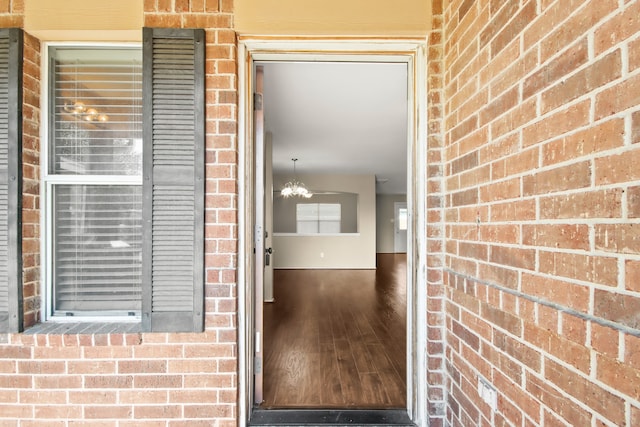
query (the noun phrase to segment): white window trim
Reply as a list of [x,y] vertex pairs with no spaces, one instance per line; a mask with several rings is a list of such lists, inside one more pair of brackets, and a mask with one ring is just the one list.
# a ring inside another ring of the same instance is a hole
[[40,238],[40,291],[41,299],[40,322],[74,323],[85,322],[116,323],[137,323],[141,322],[141,316],[53,316],[53,267],[52,256],[53,226],[51,213],[53,209],[52,184],[87,184],[108,185],[112,184],[125,185],[142,185],[142,175],[128,177],[104,175],[76,176],[53,175],[49,173],[49,113],[50,102],[49,89],[50,77],[49,72],[50,48],[61,47],[132,48],[142,48],[142,44],[138,42],[123,42],[113,43],[78,41],[66,41],[62,42],[41,42],[40,121]]

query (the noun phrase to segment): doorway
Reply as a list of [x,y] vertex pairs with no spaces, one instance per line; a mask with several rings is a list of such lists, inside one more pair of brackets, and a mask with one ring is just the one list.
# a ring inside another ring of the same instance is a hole
[[[409,173],[407,197],[407,232],[410,237],[414,230],[424,226],[425,200],[424,187],[426,165],[415,160],[424,157],[425,130],[421,120],[415,120],[424,109],[424,47],[421,42],[391,41],[386,42],[340,41],[339,45],[326,41],[287,41],[241,40],[239,47],[240,57],[248,59],[240,67],[239,76],[240,102],[239,121],[240,175],[246,178],[240,185],[240,223],[239,284],[238,290],[240,303],[239,310],[240,331],[239,350],[240,374],[240,421],[246,425],[260,402],[256,402],[256,389],[262,386],[263,373],[263,360],[255,356],[264,350],[262,316],[264,297],[260,288],[256,293],[256,282],[261,280],[265,265],[264,216],[263,206],[264,200],[264,147],[255,147],[252,136],[255,132],[253,117],[256,63],[274,61],[303,61],[394,63],[406,64],[408,71],[408,100],[409,120],[407,141],[408,151],[406,162]],[[415,283],[424,281],[424,238],[417,234],[407,249],[406,276],[406,401],[404,411],[413,422],[419,425],[426,419],[426,373],[424,369],[425,318],[426,314],[424,289]],[[260,208],[256,209],[256,201],[260,201]]]
[[394,253],[406,253],[407,249],[407,240],[408,218],[407,203],[397,202],[394,205]]
[[[274,297],[271,304],[263,304],[263,391],[256,389],[256,404],[261,408],[406,408],[406,271],[406,260],[376,254],[378,222],[385,222],[378,211],[379,200],[407,199],[408,63],[333,61],[265,61],[256,63],[256,89],[262,96],[265,135],[271,135],[271,146],[264,137],[265,202],[264,223],[266,249],[264,279],[266,301],[270,269],[275,265]],[[307,190],[302,196],[284,196],[303,186]],[[262,144],[263,135],[256,135],[256,144]],[[271,181],[275,181],[275,191],[270,191]]]

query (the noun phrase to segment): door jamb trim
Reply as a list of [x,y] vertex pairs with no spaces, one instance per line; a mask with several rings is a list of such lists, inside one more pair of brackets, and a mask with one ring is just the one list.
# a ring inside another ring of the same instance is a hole
[[237,283],[238,313],[238,426],[247,427],[253,406],[253,338],[251,333],[253,321],[252,289],[253,277],[253,220],[254,174],[252,138],[253,80],[253,63],[262,60],[277,61],[310,60],[371,62],[390,61],[408,63],[408,97],[409,119],[407,160],[408,178],[407,205],[409,209],[409,222],[407,256],[411,267],[407,272],[412,304],[407,305],[407,412],[417,426],[427,426],[427,342],[426,253],[426,148],[427,144],[426,39],[319,39],[315,38],[265,39],[240,37],[238,44],[238,237],[238,260]]

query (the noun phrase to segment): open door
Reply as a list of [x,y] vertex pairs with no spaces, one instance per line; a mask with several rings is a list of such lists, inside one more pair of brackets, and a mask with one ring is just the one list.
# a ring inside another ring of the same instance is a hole
[[267,233],[264,226],[265,222],[266,197],[265,192],[265,153],[264,114],[262,102],[264,70],[262,66],[257,66],[255,72],[254,119],[254,135],[256,159],[255,168],[256,185],[255,190],[255,242],[254,246],[255,260],[255,275],[254,279],[255,287],[253,296],[255,309],[254,322],[254,337],[255,341],[254,348],[254,404],[259,405],[263,400],[263,311],[264,289],[264,270],[268,253],[265,243],[265,237]]

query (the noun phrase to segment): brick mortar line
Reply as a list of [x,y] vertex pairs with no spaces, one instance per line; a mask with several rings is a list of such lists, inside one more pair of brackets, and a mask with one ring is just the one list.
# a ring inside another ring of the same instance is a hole
[[[480,169],[487,166],[491,166],[499,162],[515,158],[529,151],[536,150],[542,151],[548,145],[590,130],[597,130],[598,126],[602,125],[613,120],[625,119],[638,111],[637,105],[621,112],[618,116],[607,116],[606,118],[573,130],[569,133],[560,134],[550,139],[535,143],[518,152],[491,159],[477,160],[480,162],[475,166],[445,176],[449,178],[463,175],[476,169]],[[624,143],[622,145],[604,150],[596,151],[561,161],[537,166],[522,172],[509,175],[486,182],[488,183],[501,182],[518,177],[530,176],[534,174],[533,172],[552,170],[559,167],[568,166],[581,162],[595,160],[629,152],[638,149],[639,145],[632,143],[628,144]],[[499,139],[490,141],[470,151],[462,153],[443,162],[443,166],[448,166],[470,154],[482,151],[483,148],[488,148],[493,144],[501,142],[504,138],[502,135]],[[592,187],[604,187],[617,185],[613,183],[609,184],[592,185]],[[516,133],[528,127],[529,126],[522,126],[511,132]],[[462,140],[457,140],[448,147],[449,149]],[[624,132],[630,134],[633,132]]]
[[[449,237],[445,240],[467,243],[483,244],[489,246],[498,246],[501,248],[524,249],[532,249],[547,252],[562,254],[580,255],[601,258],[607,258],[629,260],[640,260],[640,254],[636,253],[625,253],[601,251],[556,248],[549,246],[530,246],[519,243],[511,243],[469,240]],[[493,263],[489,260],[485,260],[466,257],[461,255],[448,252],[444,252],[444,255],[453,256],[462,259],[480,262],[493,265],[505,267],[505,265]],[[507,265],[507,267],[525,272],[536,271],[524,268],[511,266]],[[615,224],[601,224],[604,225],[617,225]],[[628,224],[627,221],[621,224]]]
[[[497,246],[502,248],[525,249],[531,249],[542,250],[546,252],[609,258],[615,258],[638,259],[640,254],[636,253],[613,252],[601,250],[574,249],[549,246],[535,245],[526,245],[522,243],[511,243],[498,241],[482,240],[471,240],[465,236],[455,237],[447,236],[445,240],[467,243],[475,243],[480,245]],[[513,226],[560,225],[601,225],[605,226],[610,225],[637,225],[640,223],[635,220],[626,220],[620,217],[616,222],[605,221],[592,224],[587,223],[573,222],[569,219],[566,221],[558,223],[537,223],[533,221],[522,224],[509,222],[499,224],[505,226],[509,225]],[[478,224],[469,222],[461,224],[449,224],[447,229],[451,229],[458,225],[465,228],[469,228],[474,231]],[[498,223],[489,222],[481,225],[488,228]],[[477,258],[467,258],[476,261],[485,261]],[[449,252],[442,251],[446,255],[456,255]],[[468,229],[466,234],[470,234]],[[462,259],[467,257],[460,256]]]
[[[617,286],[611,286],[604,284],[593,282],[581,281],[578,279],[566,276],[555,275],[534,270],[530,270],[518,267],[514,267],[508,266],[507,269],[512,271],[524,273],[552,279],[556,279],[581,286],[587,286],[595,290],[612,291],[616,291],[616,293],[627,296],[638,297],[638,292],[630,291],[625,289],[621,289]],[[483,265],[489,266],[504,267],[504,265],[488,261],[475,259],[452,254],[448,254],[450,257],[466,261],[478,262]],[[625,262],[626,258],[616,258]],[[478,282],[482,283],[481,281],[477,280]]]
[[[455,272],[449,268],[445,267],[443,271],[465,279],[470,280],[520,298],[552,308],[560,313],[570,314],[583,320],[592,322],[602,326],[616,330],[632,336],[640,338],[640,330],[626,326],[617,322],[611,321],[586,313],[537,297],[524,293],[520,291],[505,287],[498,284],[477,278],[468,275]],[[472,296],[477,299],[476,295]]]
[[[499,204],[508,201],[513,201],[514,199],[525,200],[539,198],[552,197],[560,195],[570,195],[603,190],[616,190],[622,187],[635,186],[640,184],[640,179],[633,179],[635,180],[622,181],[614,183],[584,186],[585,187],[578,187],[528,194],[523,194],[519,196],[491,200],[486,202],[481,202],[474,204],[455,206],[448,206],[448,208],[452,208],[474,206],[477,204]],[[582,159],[577,162],[566,164],[557,168],[549,168],[545,170],[540,170],[543,168],[538,168],[530,169],[528,174],[521,173],[510,175],[506,177],[487,181],[484,183],[466,187],[461,187],[454,189],[449,189],[447,193],[440,194],[446,196],[468,190],[473,189],[483,189],[495,184],[506,183],[515,179],[524,178],[535,176],[537,171],[546,172],[563,167],[572,166],[576,164],[589,161],[594,159]],[[640,150],[640,144],[635,148]],[[453,178],[460,174],[449,176]],[[634,151],[628,149],[625,151]],[[626,154],[624,152],[618,154]],[[489,163],[484,165],[490,165]]]

